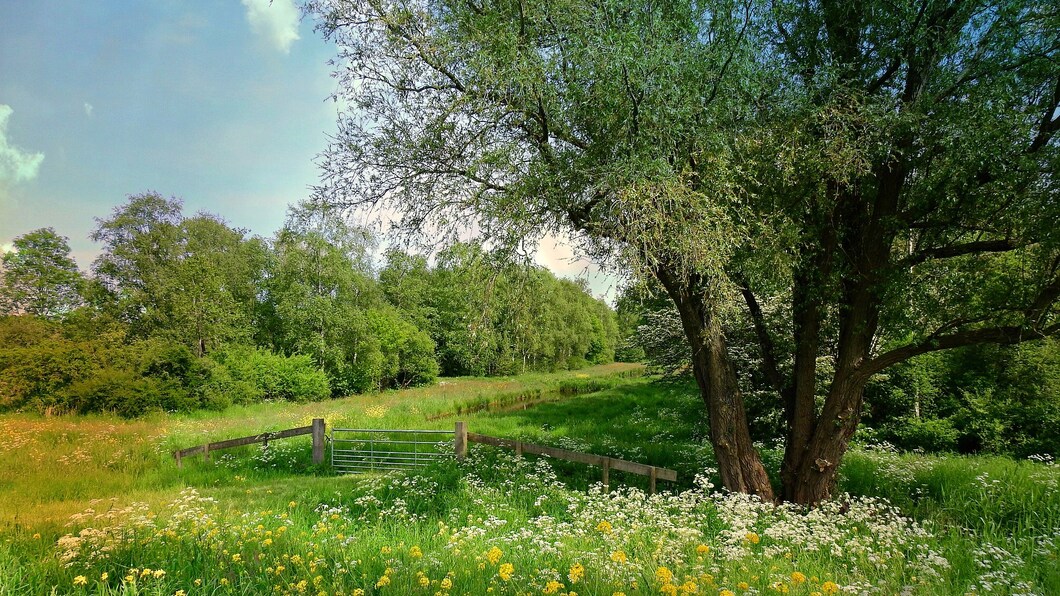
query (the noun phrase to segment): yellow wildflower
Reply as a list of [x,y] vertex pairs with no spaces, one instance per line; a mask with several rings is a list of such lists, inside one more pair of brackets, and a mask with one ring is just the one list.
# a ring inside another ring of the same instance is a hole
[[733,592],[727,589],[724,589],[720,591],[718,596],[736,596]]
[[576,563],[571,566],[568,575],[568,577],[572,583],[576,583],[580,580],[584,578],[585,572],[585,568],[580,563]]
[[821,586],[821,592],[824,594],[835,594],[839,592],[839,586],[835,583],[831,581],[825,581]]
[[421,587],[425,588],[429,587],[430,583],[430,579],[426,576],[422,574],[419,578],[418,582]]
[[365,596],[365,592],[362,588],[358,588],[353,591],[351,596]]
[[555,580],[550,580],[545,586],[543,592],[545,594],[557,594],[564,586],[563,584]]
[[673,573],[666,567],[658,567],[656,573],[656,580],[658,583],[665,584],[671,583],[674,577]]
[[501,579],[505,581],[509,581],[514,573],[514,568],[513,564],[509,563],[503,563],[498,570],[498,574]]
[[792,581],[797,585],[802,583],[806,581],[806,576],[800,572],[796,571],[792,572],[790,576]]
[[391,554],[392,550],[390,546],[383,546],[380,550],[381,554]]
[[105,582],[107,581],[109,577],[109,573],[105,572],[104,571],[101,575],[101,580],[99,581]]
[[685,594],[694,594],[698,593],[698,585],[692,581],[687,581],[680,586],[680,591]]
[[447,576],[440,583],[440,587],[445,590],[448,590],[452,588],[453,584],[452,580]]
[[241,554],[237,553],[232,555],[232,562],[236,563],[241,562]]
[[228,586],[230,582],[229,581],[227,578],[221,578],[219,581],[220,585],[224,586]]
[[610,557],[612,561],[621,564],[625,564],[628,559],[626,554],[622,551],[615,551],[611,553]]
[[418,546],[412,546],[409,550],[409,555],[413,558],[421,558],[423,555],[421,548]]
[[503,555],[503,553],[497,546],[493,546],[485,555],[490,563],[496,565],[499,561]]
[[78,586],[83,586],[87,585],[88,581],[86,577],[82,575],[77,575],[73,580],[73,585]]
[[758,544],[760,541],[760,537],[757,533],[753,532],[749,532],[745,534],[745,540],[752,544]]
[[162,570],[163,569],[158,569],[153,572],[153,575],[155,579],[161,579],[166,575],[166,571]]
[[748,590],[750,587],[748,583],[746,582],[740,582],[737,584],[737,588],[741,590]]
[[379,578],[379,579],[376,583],[376,588],[381,588],[390,585],[391,581],[390,576],[385,574]]
[[678,592],[678,587],[674,584],[670,583],[666,583],[660,587],[660,593],[666,594],[668,596],[676,596]]
[[708,545],[703,544],[699,544],[696,548],[696,552],[700,555],[704,555],[709,552],[710,549]]
[[607,534],[611,534],[613,529],[611,524],[607,520],[597,523],[596,530],[602,533]]
[[174,596],[186,596],[186,592],[183,590],[179,590],[174,593]]

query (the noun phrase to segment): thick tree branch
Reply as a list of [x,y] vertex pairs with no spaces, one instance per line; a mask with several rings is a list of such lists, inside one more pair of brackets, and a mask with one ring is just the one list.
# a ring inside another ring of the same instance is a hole
[[896,266],[905,268],[914,266],[930,260],[945,259],[974,254],[1006,252],[1027,246],[1008,239],[1003,240],[992,240],[976,241],[921,250],[896,263]]
[[955,348],[988,343],[1007,345],[1045,338],[1060,332],[1060,322],[1040,329],[1015,326],[1003,326],[975,329],[929,338],[918,343],[906,345],[886,352],[864,363],[857,369],[856,376],[862,381],[866,381],[873,375],[891,366],[922,354]]

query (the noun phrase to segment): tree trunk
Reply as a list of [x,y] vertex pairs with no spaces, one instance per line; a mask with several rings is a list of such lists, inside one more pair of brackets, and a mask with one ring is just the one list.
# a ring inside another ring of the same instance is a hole
[[656,269],[656,275],[674,301],[681,316],[683,328],[692,349],[692,362],[694,375],[707,408],[710,422],[710,439],[714,448],[722,483],[730,491],[754,494],[769,502],[775,501],[773,489],[758,452],[751,440],[744,403],[733,364],[730,359],[720,323],[698,289],[701,284],[692,279],[680,279],[668,270]]
[[752,444],[742,395],[738,387],[736,374],[727,354],[725,342],[718,323],[714,320],[704,331],[699,348],[693,351],[693,369],[696,380],[707,406],[710,424],[710,436],[715,452],[723,485],[731,491],[755,494],[768,501],[775,501],[772,486],[757,449]]
[[863,384],[852,380],[837,378],[833,383],[823,410],[794,476],[785,479],[784,494],[786,500],[799,504],[813,506],[830,498],[836,486],[838,468],[860,419],[863,394]]

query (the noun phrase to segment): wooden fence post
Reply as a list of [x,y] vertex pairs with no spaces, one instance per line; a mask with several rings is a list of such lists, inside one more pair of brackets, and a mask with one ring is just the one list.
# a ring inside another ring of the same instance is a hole
[[657,467],[652,466],[650,471],[649,482],[649,494],[654,495],[656,491]]
[[466,423],[462,421],[457,421],[455,424],[455,429],[454,448],[457,460],[465,460],[467,453],[467,430]]
[[602,482],[604,487],[604,491],[609,493],[609,480],[610,462],[610,458],[605,458],[602,465]]
[[312,458],[313,464],[322,464],[324,461],[325,420],[321,418],[315,418],[312,422]]
[[182,469],[182,458],[179,448],[178,450],[174,452],[174,454],[176,462],[178,469]]

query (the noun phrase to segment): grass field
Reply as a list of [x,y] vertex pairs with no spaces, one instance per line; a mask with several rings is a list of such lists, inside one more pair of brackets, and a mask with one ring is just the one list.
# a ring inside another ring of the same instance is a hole
[[[0,594],[96,593],[109,594],[691,594],[867,593],[886,594],[1060,594],[1060,469],[1055,464],[988,458],[903,455],[881,448],[854,450],[842,468],[842,489],[851,495],[810,514],[713,491],[703,408],[691,386],[655,383],[631,365],[612,365],[575,372],[501,379],[449,379],[439,386],[309,404],[268,404],[193,415],[159,415],[145,419],[0,417]],[[529,457],[475,445],[466,463],[446,462],[419,474],[335,476],[310,464],[306,437],[237,449],[206,462],[193,457],[178,471],[168,452],[213,440],[302,425],[318,416],[337,426],[451,428],[458,415],[475,432],[522,439],[675,468],[681,480],[662,495],[646,496],[643,479],[612,472],[612,493],[601,492],[598,469]],[[766,448],[766,460],[776,466],[780,453]]]

